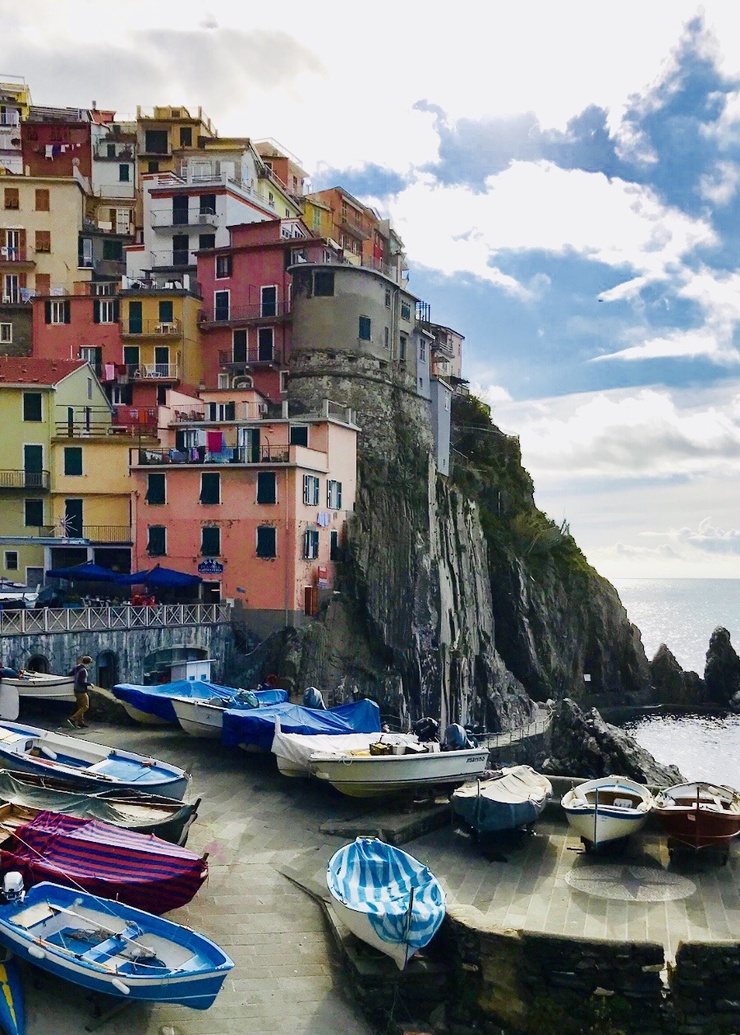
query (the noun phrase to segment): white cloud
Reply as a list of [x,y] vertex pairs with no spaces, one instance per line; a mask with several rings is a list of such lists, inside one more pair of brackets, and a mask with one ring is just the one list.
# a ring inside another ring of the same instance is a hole
[[734,163],[722,161],[718,163],[713,173],[703,175],[700,179],[700,196],[704,199],[717,206],[727,206],[737,193],[740,182],[740,168]]

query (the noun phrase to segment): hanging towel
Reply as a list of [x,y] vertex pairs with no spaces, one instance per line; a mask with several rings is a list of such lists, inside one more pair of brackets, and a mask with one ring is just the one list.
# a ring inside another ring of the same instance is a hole
[[221,453],[223,446],[223,433],[220,431],[208,431],[206,437],[206,446],[209,452],[216,453]]

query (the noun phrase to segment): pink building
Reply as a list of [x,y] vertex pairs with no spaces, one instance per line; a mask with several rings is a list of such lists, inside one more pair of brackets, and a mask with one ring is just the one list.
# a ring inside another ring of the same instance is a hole
[[172,397],[166,414],[168,445],[135,450],[131,470],[134,493],[134,566],[139,570],[157,563],[204,577],[203,600],[236,599],[247,609],[249,625],[262,635],[287,625],[299,625],[316,612],[322,593],[333,591],[348,513],[353,510],[356,490],[356,427],[351,412],[325,402],[322,412],[290,417],[287,403],[270,407],[256,391],[203,391],[198,401]]

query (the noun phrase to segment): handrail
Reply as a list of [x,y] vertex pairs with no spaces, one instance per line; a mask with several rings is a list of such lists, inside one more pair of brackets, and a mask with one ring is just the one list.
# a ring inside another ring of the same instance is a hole
[[231,608],[228,603],[220,602],[209,604],[157,604],[149,606],[137,606],[126,603],[112,605],[84,606],[77,608],[43,608],[0,612],[0,635],[34,635],[44,633],[61,633],[83,631],[103,631],[116,629],[161,628],[176,626],[196,626],[218,624],[229,624],[231,620]]

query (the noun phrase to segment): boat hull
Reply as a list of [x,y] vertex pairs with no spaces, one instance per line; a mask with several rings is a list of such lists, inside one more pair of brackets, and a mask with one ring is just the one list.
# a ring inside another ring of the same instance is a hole
[[342,756],[312,755],[309,762],[312,775],[330,784],[343,794],[354,797],[377,797],[420,788],[463,783],[485,772],[488,761],[488,750],[473,749],[468,750],[443,752],[439,751],[416,754],[371,756],[346,755]]
[[221,739],[223,724],[223,713],[224,709],[202,702],[177,698],[172,698],[172,704],[179,724],[184,731],[193,736],[215,739]]
[[8,1035],[24,1035],[26,1030],[25,1015],[25,1002],[23,986],[17,962],[11,953],[5,952],[6,959],[0,959],[0,1030]]
[[655,809],[656,815],[664,832],[674,842],[697,851],[713,847],[728,847],[730,842],[740,834],[740,794],[731,788],[714,786],[705,782],[673,786],[657,796]]
[[51,701],[74,702],[73,677],[41,673],[31,675],[14,678],[2,677],[2,684],[13,686],[17,689],[20,700],[31,699]]
[[179,1004],[196,1009],[207,1009],[212,1004],[233,964],[229,957],[214,943],[205,937],[163,918],[73,889],[43,882],[28,890],[24,902],[0,905],[0,941],[21,959],[59,977],[92,991],[127,1000]]
[[533,824],[541,814],[552,794],[551,782],[526,765],[503,769],[500,776],[464,784],[453,792],[451,799],[453,811],[479,837],[486,837],[498,833],[519,829]]
[[562,805],[572,830],[581,837],[588,847],[596,847],[605,843],[621,841],[637,832],[645,826],[654,801],[646,787],[622,777],[608,777],[582,783],[563,795]]

